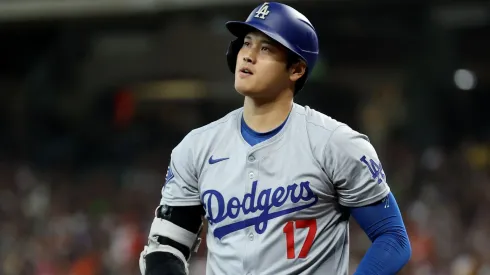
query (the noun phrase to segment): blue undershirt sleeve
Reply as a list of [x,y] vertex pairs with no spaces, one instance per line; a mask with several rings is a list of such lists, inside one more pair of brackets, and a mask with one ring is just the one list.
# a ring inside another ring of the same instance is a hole
[[409,260],[411,256],[411,248],[407,232],[398,206],[392,192],[386,198],[376,203],[362,207],[354,207],[350,208],[350,213],[367,235],[372,242],[372,244],[361,261],[354,275],[381,275],[396,274]]

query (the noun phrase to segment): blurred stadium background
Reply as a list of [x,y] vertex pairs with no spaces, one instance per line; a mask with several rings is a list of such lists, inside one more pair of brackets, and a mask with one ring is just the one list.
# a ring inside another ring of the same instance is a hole
[[[1,0],[0,8],[0,275],[138,275],[137,259],[147,236],[154,210],[158,203],[171,149],[192,129],[219,118],[242,104],[242,98],[233,90],[233,76],[228,72],[224,54],[231,37],[224,28],[224,21],[244,18],[260,2],[236,0]],[[413,258],[401,274],[490,275],[490,86],[490,6],[488,1],[410,1],[302,0],[288,2],[308,16],[319,32],[322,58],[306,88],[297,98],[298,103],[312,107],[349,124],[355,129],[368,134],[380,154],[391,186],[402,208],[413,246]],[[370,242],[352,221],[351,262],[353,272]],[[192,275],[204,274],[206,248],[204,244],[192,260]]]

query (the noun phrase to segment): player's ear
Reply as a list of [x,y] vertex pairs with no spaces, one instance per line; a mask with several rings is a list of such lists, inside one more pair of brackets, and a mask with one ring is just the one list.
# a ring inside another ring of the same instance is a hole
[[297,81],[298,80],[306,73],[306,69],[307,67],[305,62],[301,60],[297,62],[292,64],[289,69],[290,80],[293,82]]

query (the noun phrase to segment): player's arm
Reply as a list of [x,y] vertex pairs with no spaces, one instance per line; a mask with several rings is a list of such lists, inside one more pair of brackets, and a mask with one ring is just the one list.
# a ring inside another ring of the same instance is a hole
[[200,205],[190,206],[173,207],[165,205],[160,205],[157,209],[155,218],[151,227],[148,246],[146,248],[144,259],[145,270],[141,270],[143,275],[181,275],[188,274],[187,267],[187,262],[191,256],[191,252],[197,248],[198,243],[197,239],[201,229],[201,217],[203,213],[203,209]]
[[366,136],[358,133],[346,126],[340,126],[333,133],[326,148],[324,156],[325,160],[325,168],[336,188],[340,204],[350,209],[352,215],[370,238],[373,243],[363,259],[355,274],[394,274],[402,268],[408,261],[411,255],[411,249],[407,233],[396,201],[387,183],[386,176],[375,150]]
[[400,211],[394,196],[391,192],[386,198],[379,202],[367,206],[350,208],[353,217],[364,231],[372,242],[370,247],[357,268],[355,275],[374,274],[395,274],[409,261],[411,254],[411,248],[407,232],[404,225]]
[[200,201],[197,183],[197,173],[194,168],[191,147],[185,145],[191,143],[184,139],[172,152],[170,164],[167,172],[166,181],[162,191],[162,198],[159,206],[155,212],[155,216],[151,227],[147,245],[141,254],[140,261],[140,268],[142,275],[181,275],[188,274],[188,261],[193,250],[197,250],[199,242],[198,238],[202,227],[202,222],[203,208]]

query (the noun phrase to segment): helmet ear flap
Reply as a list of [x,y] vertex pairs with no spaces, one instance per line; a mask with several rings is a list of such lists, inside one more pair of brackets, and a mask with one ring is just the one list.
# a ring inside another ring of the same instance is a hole
[[243,38],[238,38],[230,42],[228,49],[226,54],[228,67],[231,72],[235,74],[236,66],[237,56],[243,44]]

